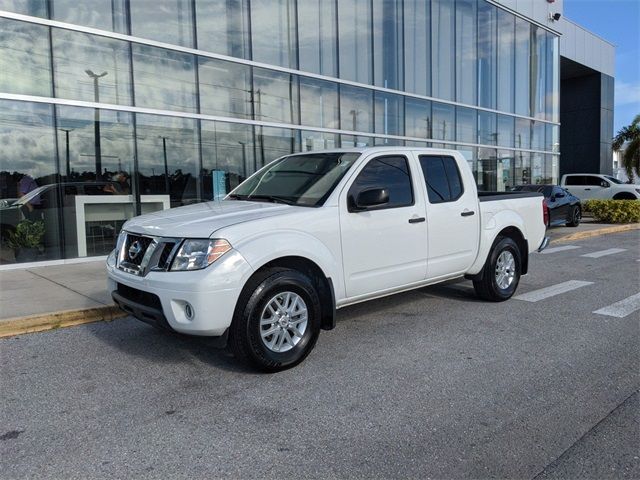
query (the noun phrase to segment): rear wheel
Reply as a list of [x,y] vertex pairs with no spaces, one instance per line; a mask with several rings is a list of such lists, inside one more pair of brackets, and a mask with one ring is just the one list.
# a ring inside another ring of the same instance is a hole
[[274,372],[295,366],[303,360],[315,346],[320,331],[320,301],[314,284],[307,276],[298,271],[286,269],[269,269],[259,274],[248,282],[239,299],[230,331],[230,345],[236,357],[263,371]]
[[565,224],[569,227],[575,227],[579,226],[581,219],[581,211],[579,207],[575,206],[571,209],[568,222]]
[[474,288],[478,296],[486,300],[499,302],[509,299],[514,293],[520,280],[521,272],[521,253],[515,241],[509,237],[498,237],[495,242],[483,269],[482,279],[473,281]]

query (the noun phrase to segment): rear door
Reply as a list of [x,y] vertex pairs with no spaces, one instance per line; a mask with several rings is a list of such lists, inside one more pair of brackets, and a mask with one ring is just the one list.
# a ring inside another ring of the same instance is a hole
[[[404,155],[379,155],[368,160],[340,195],[340,220],[344,273],[347,297],[354,297],[396,288],[424,280],[426,271],[427,241],[423,199],[416,174],[412,176],[410,158]],[[389,203],[361,211],[354,209],[354,201],[360,192],[375,188],[383,188],[389,191]]]
[[593,198],[591,190],[591,187],[587,185],[587,175],[567,175],[565,178],[565,188],[572,194],[580,199],[584,199]]
[[419,160],[427,193],[428,243],[427,276],[430,279],[466,272],[473,263],[477,255],[479,239],[479,222],[478,199],[475,189],[465,187],[462,174],[455,158],[447,155],[420,155]]

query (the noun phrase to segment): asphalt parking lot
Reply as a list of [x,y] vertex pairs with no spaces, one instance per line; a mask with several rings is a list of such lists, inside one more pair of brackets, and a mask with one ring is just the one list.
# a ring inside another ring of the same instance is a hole
[[217,478],[639,478],[639,309],[640,238],[637,231],[555,245],[544,254],[535,254],[515,298],[499,305],[476,300],[469,281],[430,287],[340,310],[336,330],[322,333],[317,346],[303,365],[274,375],[257,374],[239,367],[228,352],[215,350],[197,340],[167,335],[131,318],[0,340],[0,478]]

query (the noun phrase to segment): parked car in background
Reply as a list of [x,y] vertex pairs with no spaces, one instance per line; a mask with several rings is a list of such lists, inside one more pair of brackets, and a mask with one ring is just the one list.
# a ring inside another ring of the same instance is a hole
[[567,190],[559,186],[553,185],[520,185],[512,188],[512,191],[521,191],[538,192],[543,194],[549,213],[547,224],[548,227],[552,226],[565,225],[569,227],[577,227],[580,223],[582,215],[582,206],[579,198],[573,195]]
[[638,185],[626,184],[612,176],[600,174],[567,174],[562,176],[560,186],[564,188],[577,197],[582,200],[591,199],[602,199],[629,200],[640,199],[640,188]]

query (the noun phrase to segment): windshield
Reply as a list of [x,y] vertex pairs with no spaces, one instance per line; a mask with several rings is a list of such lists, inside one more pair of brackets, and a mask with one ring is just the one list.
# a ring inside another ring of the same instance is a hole
[[283,157],[266,166],[248,179],[231,192],[228,197],[232,199],[243,200],[271,201],[303,206],[318,206],[323,204],[341,179],[360,155],[360,153],[333,152],[329,153],[306,154]]
[[41,195],[48,187],[49,186],[42,186],[35,189],[21,197],[15,201],[15,205],[21,205],[30,202]]
[[604,175],[605,178],[610,181],[616,184],[623,184],[623,182],[619,180],[614,177],[606,175]]

